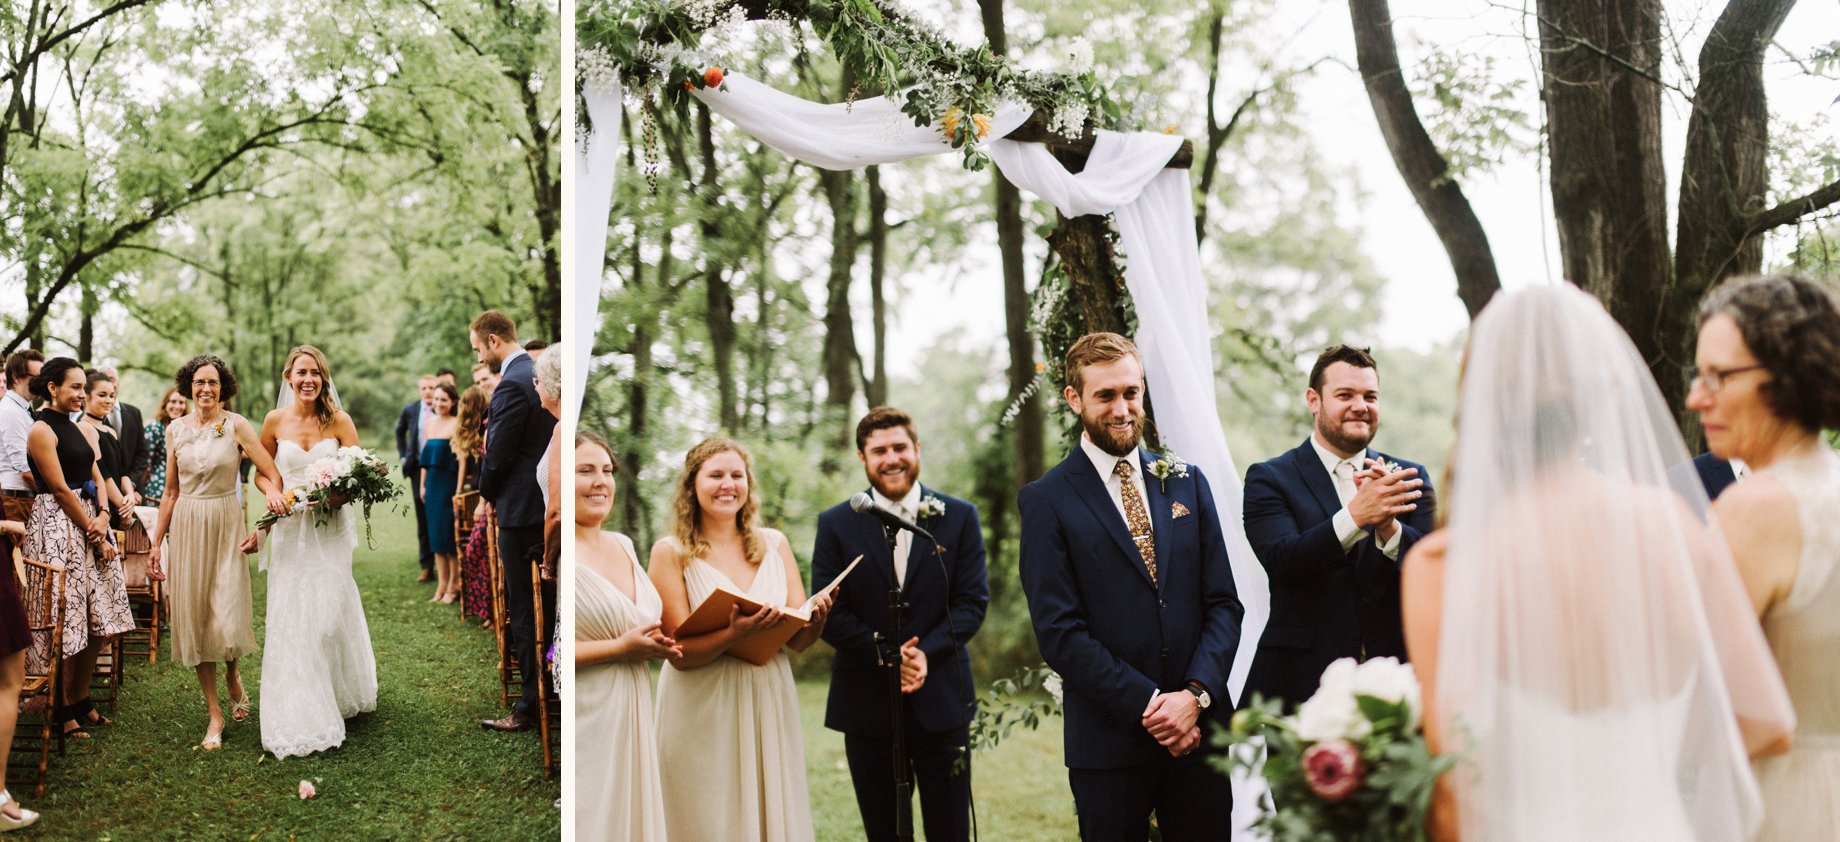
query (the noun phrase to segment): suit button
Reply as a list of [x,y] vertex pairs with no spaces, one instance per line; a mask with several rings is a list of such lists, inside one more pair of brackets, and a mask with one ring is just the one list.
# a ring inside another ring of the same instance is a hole
[[1161,657],[1165,659],[1169,658],[1169,651],[1166,647],[1161,650]]
[[1159,600],[1159,606],[1164,609],[1168,608],[1166,600]]

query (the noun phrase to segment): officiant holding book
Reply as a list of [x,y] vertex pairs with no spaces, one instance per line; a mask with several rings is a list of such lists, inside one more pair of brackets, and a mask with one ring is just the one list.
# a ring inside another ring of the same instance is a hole
[[[788,609],[798,609],[802,626],[784,645],[801,652],[817,641],[832,602],[827,594],[808,603],[798,567],[784,535],[759,523],[760,500],[751,455],[739,443],[719,437],[705,440],[689,450],[677,485],[672,534],[653,545],[648,575],[661,597],[663,627],[675,637],[683,653],[661,672],[657,705],[658,753],[667,828],[672,839],[807,842],[813,838],[797,692],[786,653],[776,650],[763,665],[735,656],[734,647],[788,623]],[[677,633],[699,606],[724,589],[762,607],[748,612],[734,602],[726,626],[694,636]]]
[[[919,484],[921,446],[911,418],[899,409],[878,406],[859,421],[856,431],[857,454],[869,479],[868,501],[926,530],[932,539],[888,525],[876,516],[843,502],[820,515],[812,561],[813,582],[831,582],[859,555],[864,560],[839,586],[822,638],[835,648],[825,726],[844,734],[846,754],[866,838],[874,842],[896,839],[895,729],[890,670],[900,664],[901,747],[920,795],[920,816],[928,841],[968,840],[970,833],[970,767],[959,762],[968,748],[968,726],[977,704],[966,646],[982,624],[988,600],[985,552],[976,506]],[[891,609],[891,591],[903,605],[898,628]]]

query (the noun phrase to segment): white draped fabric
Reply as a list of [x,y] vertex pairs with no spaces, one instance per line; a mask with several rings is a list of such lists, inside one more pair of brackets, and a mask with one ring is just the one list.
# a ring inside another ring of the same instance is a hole
[[574,164],[574,253],[573,280],[576,292],[573,336],[579,337],[571,349],[571,367],[564,396],[564,420],[577,418],[584,394],[586,380],[599,319],[600,291],[623,112],[621,88],[616,84],[609,90],[591,86],[584,90],[587,113],[594,130],[578,140]]
[[[1099,132],[1083,172],[1070,174],[1042,145],[1004,139],[1030,116],[1027,106],[1007,103],[999,107],[983,149],[1011,183],[1046,200],[1067,216],[1115,213],[1125,260],[1125,279],[1139,318],[1137,341],[1144,355],[1159,430],[1170,447],[1209,476],[1246,617],[1229,689],[1238,698],[1269,613],[1268,581],[1245,538],[1241,513],[1242,487],[1218,414],[1205,285],[1200,268],[1188,172],[1165,168],[1182,143],[1181,138],[1157,133]],[[695,91],[698,99],[771,147],[801,161],[827,169],[850,169],[954,151],[938,126],[919,127],[884,96],[838,105],[809,102],[732,72],[721,87]],[[595,116],[595,132],[578,164],[592,173],[578,182],[584,194],[599,191],[600,201],[578,194],[577,207],[599,215],[579,216],[578,275],[584,295],[597,293],[606,231],[606,210],[617,160],[610,141],[601,146],[604,127],[618,123]],[[1236,798],[1244,813],[1253,803],[1243,787]]]

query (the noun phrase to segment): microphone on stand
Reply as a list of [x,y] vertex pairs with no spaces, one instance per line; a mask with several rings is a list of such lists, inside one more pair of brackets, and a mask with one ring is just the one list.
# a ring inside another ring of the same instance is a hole
[[875,516],[886,524],[895,528],[910,531],[931,541],[935,540],[928,531],[889,509],[877,504],[867,492],[858,492],[849,501],[850,508],[856,512]]

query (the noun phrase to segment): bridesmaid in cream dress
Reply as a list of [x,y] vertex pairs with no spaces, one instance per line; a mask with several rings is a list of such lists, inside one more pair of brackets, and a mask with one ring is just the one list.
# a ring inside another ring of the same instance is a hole
[[[179,393],[196,402],[196,411],[171,423],[168,429],[168,476],[157,525],[151,535],[150,566],[157,570],[165,562],[173,657],[196,672],[210,718],[201,747],[209,751],[221,747],[224,722],[216,688],[216,662],[225,662],[225,684],[236,722],[249,716],[250,704],[236,661],[255,650],[250,572],[242,550],[251,545],[237,497],[239,460],[249,458],[257,468],[256,484],[266,497],[269,511],[285,512],[278,469],[249,421],[222,406],[237,393],[235,374],[221,359],[207,354],[190,360],[177,374]],[[170,543],[162,552],[162,540],[170,535]]]
[[[676,629],[719,584],[747,594],[768,607],[751,615],[732,614],[727,629],[677,641],[684,651],[661,676],[658,700],[659,748],[667,821],[673,839],[745,842],[803,842],[813,838],[798,701],[789,662],[783,651],[762,667],[723,654],[738,641],[776,625],[783,615],[778,606],[801,606],[806,595],[784,535],[756,524],[760,502],[753,481],[751,456],[736,442],[713,437],[690,449],[677,489],[675,535],[658,542],[651,552],[650,577],[662,597],[664,628]],[[828,595],[813,607],[811,623],[788,642],[800,652],[818,640],[831,603]]]
[[652,704],[649,661],[680,657],[682,648],[660,632],[662,601],[637,561],[633,544],[626,535],[600,529],[613,504],[618,465],[605,441],[591,434],[578,434],[575,440],[576,549],[575,736],[576,833],[577,838],[662,842],[667,839]]
[[1761,621],[1797,714],[1794,743],[1788,754],[1758,761],[1755,766],[1765,802],[1764,825],[1756,840],[1832,839],[1840,827],[1840,574],[1840,456],[1820,438],[1820,430],[1840,427],[1840,304],[1832,292],[1806,279],[1780,276],[1731,281],[1713,293],[1702,307],[1694,378],[1687,405],[1699,413],[1711,451],[1720,458],[1743,460],[1752,474],[1723,492],[1713,506]]

